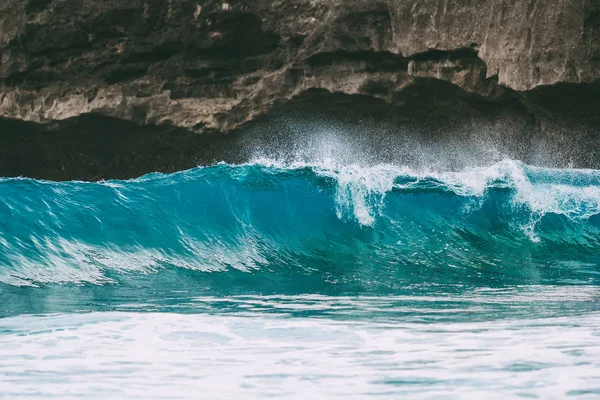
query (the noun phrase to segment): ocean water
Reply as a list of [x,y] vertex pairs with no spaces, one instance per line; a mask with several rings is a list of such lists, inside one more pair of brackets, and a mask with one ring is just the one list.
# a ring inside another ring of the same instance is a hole
[[538,168],[507,159],[487,167],[450,171],[425,171],[390,165],[373,166],[284,163],[263,160],[243,165],[222,164],[170,174],[150,174],[131,181],[81,182],[52,182],[27,179],[0,179],[0,398],[228,398],[421,398],[425,399],[600,398],[600,171]]

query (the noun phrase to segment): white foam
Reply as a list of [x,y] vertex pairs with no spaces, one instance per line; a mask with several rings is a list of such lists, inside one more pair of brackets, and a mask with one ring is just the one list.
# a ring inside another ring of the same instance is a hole
[[[468,168],[462,171],[438,171],[423,169],[418,170],[403,166],[384,164],[370,166],[352,165],[340,165],[333,159],[325,159],[323,163],[315,164],[298,161],[290,163],[276,160],[258,158],[249,165],[258,165],[282,171],[293,169],[310,168],[318,175],[334,179],[336,183],[336,208],[339,218],[346,218],[351,216],[362,225],[372,226],[377,218],[383,211],[385,196],[394,188],[404,189],[417,186],[422,181],[427,179],[439,181],[443,186],[461,196],[469,196],[483,200],[487,190],[493,187],[505,187],[513,190],[512,205],[516,208],[528,207],[531,214],[531,220],[523,226],[523,230],[535,241],[534,226],[547,213],[561,214],[573,219],[583,220],[600,213],[600,186],[581,186],[547,183],[532,183],[527,172],[530,167],[516,161],[507,159],[487,167]],[[564,170],[534,168],[536,172],[548,175],[550,178]],[[399,177],[414,177],[414,183],[394,185],[394,181]],[[571,170],[571,174],[598,174],[596,170]]]
[[339,218],[353,216],[360,224],[370,226],[374,224],[376,216],[382,212],[385,196],[394,188],[394,181],[400,172],[396,166],[380,165],[366,168],[355,165],[351,165],[335,169],[316,168],[316,173],[335,179],[337,184],[336,191],[336,211]]
[[[556,317],[540,319],[496,319],[489,321],[414,323],[406,318],[388,323],[366,320],[338,320],[323,318],[289,318],[258,312],[248,316],[162,313],[97,313],[15,317],[0,319],[0,346],[3,350],[0,362],[0,385],[3,395],[9,397],[76,399],[81,396],[97,399],[197,399],[200,393],[211,399],[310,398],[326,399],[415,398],[505,399],[526,396],[542,398],[565,398],[576,392],[597,391],[597,372],[600,367],[600,343],[595,335],[600,327],[600,315],[595,313],[574,317]],[[395,309],[402,315],[420,310],[427,313],[428,307],[405,306]],[[356,306],[381,310],[385,304],[358,301]]]
[[55,239],[31,240],[37,248],[34,258],[29,257],[20,249],[10,245],[4,249],[7,265],[0,265],[0,282],[15,286],[36,286],[40,284],[64,283],[79,284],[87,283],[96,284],[114,283],[106,274],[107,270],[123,273],[153,274],[168,265],[181,268],[205,272],[215,272],[233,268],[245,272],[268,264],[268,260],[262,255],[257,241],[249,234],[245,234],[226,244],[218,237],[202,242],[184,235],[180,239],[186,251],[191,257],[184,254],[169,254],[162,250],[137,246],[124,248],[106,244],[102,245],[91,245],[75,240],[60,238]]

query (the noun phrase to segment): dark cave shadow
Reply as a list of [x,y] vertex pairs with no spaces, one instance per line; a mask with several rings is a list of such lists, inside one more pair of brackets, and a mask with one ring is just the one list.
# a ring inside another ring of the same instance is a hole
[[[55,180],[78,180],[126,179],[157,171],[170,172],[220,162],[241,163],[263,158],[287,161],[354,163],[366,165],[388,163],[431,169],[459,169],[476,165],[487,165],[505,158],[518,159],[530,164],[559,167],[569,166],[595,168],[600,165],[599,121],[595,111],[600,103],[598,85],[561,85],[532,91],[525,99],[514,94],[492,101],[469,95],[449,83],[425,79],[395,96],[391,104],[369,96],[336,94],[314,89],[274,107],[266,114],[230,133],[210,132],[199,134],[171,126],[144,126],[110,117],[94,114],[43,124],[0,118],[0,176],[22,176]],[[543,125],[536,117],[542,115]]]

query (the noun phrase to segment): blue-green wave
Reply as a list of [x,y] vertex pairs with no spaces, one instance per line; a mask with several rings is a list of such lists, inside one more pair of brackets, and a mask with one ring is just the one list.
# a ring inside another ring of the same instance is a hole
[[489,167],[456,172],[424,172],[396,166],[324,166],[262,162],[238,166],[222,164],[171,174],[151,174],[131,181],[81,182],[49,182],[22,178],[0,180],[0,291],[29,286],[35,290],[56,286],[126,288],[131,293],[148,289],[157,280],[172,288],[193,286],[206,293],[366,293],[397,292],[412,284],[436,285],[573,284],[600,284],[600,171],[538,168],[507,160]]

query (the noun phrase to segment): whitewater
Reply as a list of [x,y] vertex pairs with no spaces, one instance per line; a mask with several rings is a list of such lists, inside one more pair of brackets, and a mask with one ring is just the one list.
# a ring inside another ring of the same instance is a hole
[[23,178],[0,178],[0,398],[184,398],[424,398],[597,398],[600,394],[600,170],[537,168],[509,158],[491,165],[454,170],[413,168],[389,164],[371,165],[293,162],[259,159],[243,165],[220,164],[168,174],[154,173],[128,181],[54,182]]

